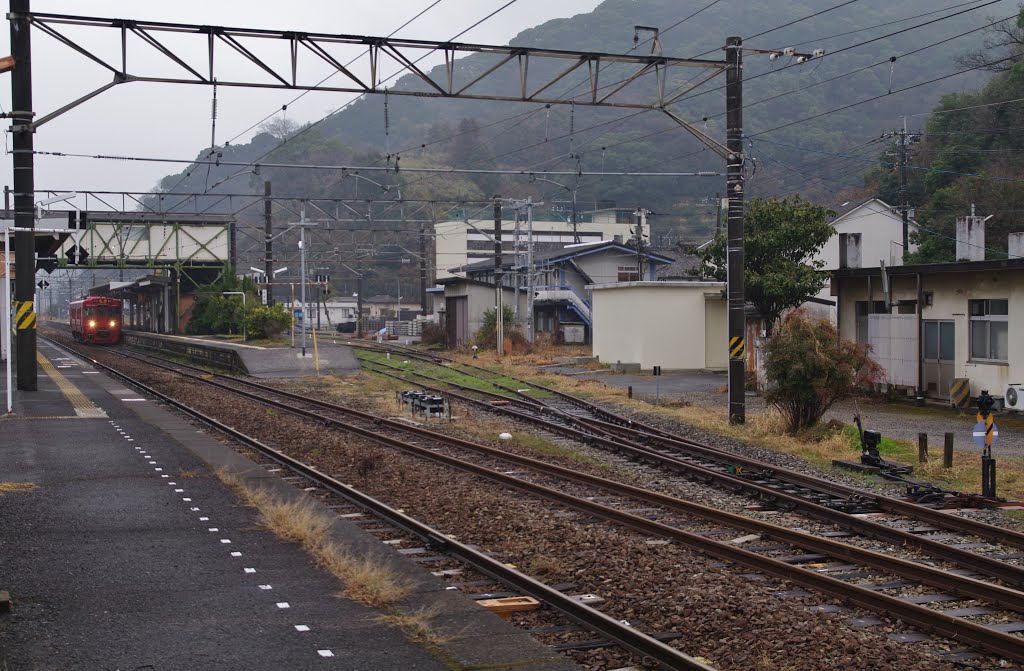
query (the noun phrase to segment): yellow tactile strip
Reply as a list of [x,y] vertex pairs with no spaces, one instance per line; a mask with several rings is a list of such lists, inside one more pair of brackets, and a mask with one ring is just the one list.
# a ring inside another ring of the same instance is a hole
[[58,371],[42,353],[37,351],[37,362],[43,370],[55,383],[71,404],[78,418],[106,418],[107,414],[102,409],[97,407],[76,387],[62,374]]

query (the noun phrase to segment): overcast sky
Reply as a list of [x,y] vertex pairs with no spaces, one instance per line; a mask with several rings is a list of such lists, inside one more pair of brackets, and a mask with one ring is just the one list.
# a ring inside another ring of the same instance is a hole
[[[211,88],[206,86],[129,83],[115,87],[40,128],[35,137],[36,150],[97,154],[191,158],[210,143]],[[158,3],[133,0],[92,0],[88,3],[33,0],[32,11],[198,24],[381,36],[388,35],[435,0],[383,0],[357,3],[334,0],[293,0],[285,3],[248,0],[178,0]],[[33,105],[37,118],[110,81],[110,73],[36,29],[33,33]],[[35,188],[148,191],[162,176],[183,169],[175,165],[38,156],[36,162]],[[457,40],[486,44],[503,44],[523,30],[543,22],[591,11],[600,0],[520,0]],[[295,97],[300,92],[219,87],[216,141],[221,145]],[[508,0],[442,0],[396,36],[412,39],[447,40],[505,4]],[[312,92],[287,108],[288,119],[302,123],[318,119],[353,98],[349,94]],[[98,52],[119,63],[117,32],[66,28],[67,34],[90,44]],[[129,65],[158,68],[163,75],[173,72],[151,48],[140,46],[129,51]],[[160,41],[194,58],[193,65],[204,63],[205,50],[198,40],[176,43],[171,37]],[[0,100],[5,111],[11,110],[10,75],[0,75]],[[224,56],[225,72],[254,75],[251,67]],[[0,164],[1,183],[12,186],[10,154]],[[285,62],[269,49],[258,54],[279,66]],[[0,55],[9,54],[9,30],[4,28]],[[244,143],[255,130],[235,140]],[[323,76],[324,68],[307,72]]]

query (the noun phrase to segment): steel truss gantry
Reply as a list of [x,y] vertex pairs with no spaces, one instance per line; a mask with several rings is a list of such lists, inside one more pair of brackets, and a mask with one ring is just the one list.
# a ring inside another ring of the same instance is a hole
[[[128,81],[358,93],[387,93],[397,95],[507,101],[561,105],[572,104],[633,109],[664,109],[726,68],[722,61],[665,57],[661,55],[620,54],[379,37],[132,20],[33,12],[26,15],[32,26],[110,72],[112,81],[33,123],[37,127],[110,88]],[[672,74],[683,67],[709,71],[690,78],[685,90],[666,95],[666,87]],[[582,79],[585,74],[587,90],[574,98],[558,97],[551,87],[568,78]],[[253,78],[235,78],[224,69],[226,51],[252,65]],[[415,76],[416,88],[385,88],[395,68]],[[425,55],[443,53],[444,62],[440,78],[418,64]],[[119,40],[119,60],[103,56],[95,40],[109,41]],[[484,67],[459,67],[458,57],[471,54],[484,55]],[[490,86],[508,87],[499,77],[507,79],[506,73],[515,72],[515,90],[502,93],[484,92]],[[148,67],[136,55],[144,49],[164,57]],[[324,66],[343,78],[336,84],[323,81]],[[364,51],[369,56],[355,64],[342,64]],[[269,47],[280,51],[273,60],[261,54]],[[177,77],[166,73],[168,64],[180,73]],[[99,30],[75,30],[72,26]]]

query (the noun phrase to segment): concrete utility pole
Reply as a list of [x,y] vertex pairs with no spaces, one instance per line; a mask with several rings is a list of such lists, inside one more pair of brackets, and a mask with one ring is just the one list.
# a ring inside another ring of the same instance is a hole
[[265,237],[265,275],[267,283],[267,287],[266,304],[268,307],[274,305],[272,281],[273,276],[272,267],[273,258],[272,227],[272,188],[271,183],[269,180],[264,183],[264,215]]
[[744,205],[742,87],[742,38],[729,36],[726,41],[726,105],[727,127],[727,192],[728,202],[727,225],[728,317],[729,356],[728,371],[729,405],[729,420],[731,424],[745,424],[745,340],[744,255],[743,231],[744,227]]
[[[527,200],[526,206],[527,210],[528,229],[527,244],[527,264],[528,268],[527,283],[527,333],[529,342],[533,343],[535,339],[534,326],[534,296],[535,274],[534,249],[533,226],[533,206],[532,195]],[[515,299],[518,305],[518,294]]]
[[496,344],[498,356],[503,356],[504,350],[503,298],[502,279],[502,208],[500,195],[495,194],[493,204],[494,226],[494,270],[496,290]]
[[427,299],[427,284],[428,280],[427,267],[426,234],[425,223],[420,221],[419,228],[419,243],[418,247],[419,259],[420,306],[422,315],[426,316],[429,313]]
[[27,15],[30,11],[30,0],[11,0],[10,29],[12,54],[16,63],[12,73],[12,109],[9,115],[12,119],[13,160],[14,224],[18,230],[15,234],[15,293],[14,300],[17,358],[17,389],[27,391],[37,391],[36,330],[34,300],[35,253],[34,234],[34,179],[33,128],[30,23]]

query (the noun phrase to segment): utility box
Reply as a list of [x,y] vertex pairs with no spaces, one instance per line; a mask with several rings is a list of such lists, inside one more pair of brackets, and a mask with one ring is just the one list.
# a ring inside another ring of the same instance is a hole
[[585,341],[585,327],[581,324],[564,324],[562,327],[563,342],[567,344],[583,344]]

